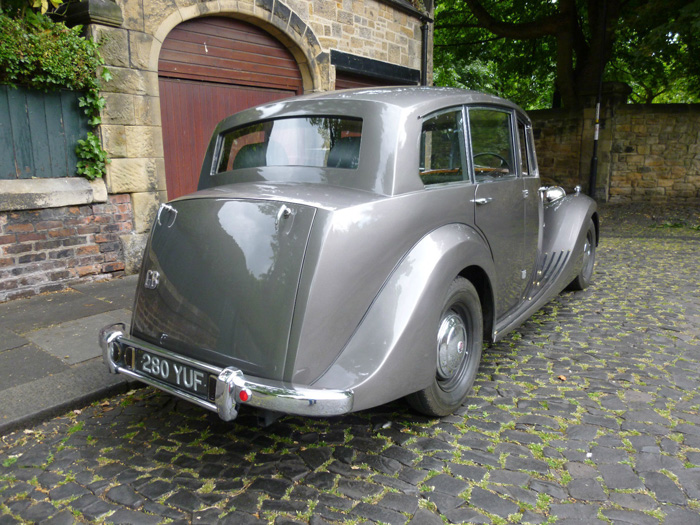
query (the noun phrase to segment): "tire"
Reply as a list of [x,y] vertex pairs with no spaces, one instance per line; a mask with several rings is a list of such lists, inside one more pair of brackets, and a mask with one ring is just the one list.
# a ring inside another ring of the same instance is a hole
[[595,263],[596,247],[597,242],[595,225],[591,218],[589,221],[583,248],[581,269],[576,277],[567,287],[568,290],[579,291],[583,290],[588,287],[592,281],[593,271]]
[[483,325],[481,305],[477,291],[469,281],[461,277],[454,280],[449,287],[445,302],[440,314],[436,335],[436,372],[432,384],[426,388],[407,397],[408,402],[415,410],[430,416],[444,416],[452,413],[463,404],[471,389],[478,371],[482,351]]

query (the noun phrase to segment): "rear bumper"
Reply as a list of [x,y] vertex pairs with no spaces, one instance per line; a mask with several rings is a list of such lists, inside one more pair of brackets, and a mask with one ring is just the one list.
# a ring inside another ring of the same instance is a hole
[[[167,350],[134,338],[130,339],[125,336],[123,323],[105,327],[100,331],[99,341],[103,354],[103,359],[110,372],[123,374],[212,411],[217,413],[222,420],[231,421],[237,417],[239,407],[244,405],[283,413],[319,417],[339,415],[351,412],[353,405],[353,391],[346,391],[292,386],[282,382],[245,376],[242,371],[233,367],[220,368]],[[130,357],[136,349],[202,371],[208,375],[208,396],[200,396],[138,370]]]

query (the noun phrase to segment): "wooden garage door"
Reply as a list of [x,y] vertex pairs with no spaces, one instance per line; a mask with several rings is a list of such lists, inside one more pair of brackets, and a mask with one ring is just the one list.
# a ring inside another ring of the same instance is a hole
[[163,43],[159,60],[159,80],[166,177],[169,199],[195,191],[204,155],[213,130],[220,120],[236,112],[252,106],[302,93],[302,80],[298,65],[289,51],[276,39],[258,27],[238,20],[223,18],[201,18],[182,23],[171,32]]

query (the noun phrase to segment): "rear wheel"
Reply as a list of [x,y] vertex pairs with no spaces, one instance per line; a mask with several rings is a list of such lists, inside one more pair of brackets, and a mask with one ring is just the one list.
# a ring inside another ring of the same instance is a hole
[[464,401],[469,393],[477,373],[481,357],[483,325],[480,301],[477,291],[469,281],[463,278],[457,278],[451,284],[438,323],[436,341],[436,372],[432,384],[423,390],[410,395],[408,401],[414,409],[431,416],[443,416],[453,413]]
[[581,270],[574,280],[566,287],[570,290],[578,291],[583,290],[591,283],[595,261],[596,249],[596,235],[595,224],[590,218],[583,247],[582,262]]

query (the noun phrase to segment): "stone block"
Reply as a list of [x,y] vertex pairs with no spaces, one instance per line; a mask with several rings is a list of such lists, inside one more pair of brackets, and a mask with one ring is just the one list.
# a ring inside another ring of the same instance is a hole
[[133,158],[140,157],[163,157],[162,132],[160,126],[127,126],[125,129],[126,141],[128,156]]
[[148,238],[148,234],[133,232],[129,234],[121,236],[120,239],[125,267],[125,273],[129,275],[139,273]]
[[[191,5],[183,5],[179,8],[180,14],[183,20],[188,20],[190,19],[213,14],[220,12],[220,8],[217,2],[209,2],[201,3],[191,2]],[[185,0],[180,0],[181,4],[190,3]]]
[[94,192],[93,188],[87,179],[80,177],[63,178],[0,180],[0,211],[27,210],[31,209],[52,208],[67,206],[87,204],[94,202]]
[[89,181],[93,194],[93,202],[98,202],[100,203],[108,201],[108,195],[105,181],[101,178]]
[[153,126],[160,126],[161,124],[160,99],[158,97],[148,96],[134,96],[134,118],[133,123],[138,125]]
[[102,143],[105,150],[110,158],[122,158],[127,156],[127,148],[125,126],[119,125],[102,125],[100,129],[102,134]]
[[103,85],[103,91],[107,93],[116,93],[157,96],[158,92],[157,72],[153,72],[141,71],[128,68],[110,68],[112,75],[112,79]]
[[133,124],[135,115],[134,111],[133,96],[129,94],[119,93],[102,93],[105,100],[105,105],[102,111],[102,120],[103,124]]
[[141,70],[147,70],[151,69],[151,50],[154,45],[154,40],[153,36],[142,32],[132,31],[129,35],[129,56],[131,67]]
[[155,219],[160,203],[160,198],[157,192],[132,193],[132,200],[134,220],[134,231],[137,233],[144,233],[150,231],[152,225]]
[[95,32],[94,37],[100,44],[100,53],[104,60],[107,67],[127,67],[129,64],[129,54],[128,35],[126,30],[119,28],[114,28],[103,26],[95,26]]
[[238,1],[234,0],[220,0],[219,5],[222,12],[236,12],[249,15],[253,15],[255,11],[255,0],[242,0]]
[[108,164],[107,169],[106,182],[110,194],[141,192],[145,192],[154,190],[156,186],[155,173],[155,163],[154,159],[144,158],[115,158]]
[[[164,158],[156,158],[155,161],[155,172],[157,184],[156,186],[159,191],[165,192],[167,191],[167,187]],[[162,202],[167,202],[167,195],[166,195]]]
[[144,19],[143,2],[127,1],[121,1],[120,6],[122,11],[123,21],[122,28],[135,31],[144,31]]
[[[144,24],[143,29],[145,33],[149,34],[156,35],[158,30],[163,27],[164,24],[169,17],[176,15],[180,22],[183,20],[179,7],[176,1],[172,0],[153,0],[155,1],[144,2],[143,9]],[[168,31],[178,23],[171,25],[172,21],[168,21],[166,25],[170,26]]]

